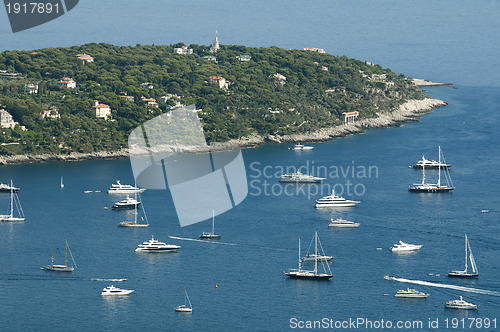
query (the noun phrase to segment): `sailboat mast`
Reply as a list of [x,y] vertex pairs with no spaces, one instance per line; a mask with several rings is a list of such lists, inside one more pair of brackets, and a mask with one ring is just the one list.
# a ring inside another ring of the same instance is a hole
[[11,198],[10,196],[11,203],[10,201],[11,205],[10,207],[11,207],[10,217],[13,218],[13,200],[14,194],[13,183],[11,179]]
[[441,177],[441,149],[439,145],[438,149],[439,148],[438,165],[438,187],[442,186],[440,185]]
[[137,224],[137,204],[138,206],[137,201],[137,189],[135,192],[135,196],[134,211],[134,224]]
[[67,242],[65,239],[65,267],[68,267],[67,260]]
[[422,185],[425,185],[425,165],[422,165]]
[[298,259],[299,265],[299,271],[301,268],[301,248],[300,237],[299,239],[299,249],[298,253],[299,255]]
[[468,241],[466,233],[465,235],[465,271],[467,274],[468,266]]
[[214,235],[215,234],[214,229],[214,209],[213,211],[213,216],[212,231],[212,235]]
[[314,273],[317,274],[317,270],[318,256],[317,247],[317,243],[318,239],[317,241],[318,235],[317,237],[317,232],[315,232],[315,268]]

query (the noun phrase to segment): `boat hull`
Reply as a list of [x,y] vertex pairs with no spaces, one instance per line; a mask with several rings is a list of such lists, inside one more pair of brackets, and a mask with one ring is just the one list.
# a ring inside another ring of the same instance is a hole
[[450,187],[428,188],[410,187],[409,190],[410,192],[429,193],[440,193],[451,192],[454,188],[455,187]]
[[455,272],[450,272],[449,274],[448,272],[448,277],[465,278],[478,278],[479,274],[477,273],[473,273]]
[[141,204],[140,202],[136,204],[117,205],[116,204],[112,206],[112,209],[117,210],[129,210],[134,209],[140,205]]
[[109,194],[117,194],[122,195],[129,194],[133,194],[137,193],[138,194],[143,193],[146,189],[128,190],[115,190],[111,189],[106,192]]
[[280,181],[278,182],[285,183],[320,183],[325,179],[321,178],[317,178],[317,179],[280,179]]
[[220,239],[221,237],[221,235],[211,235],[203,234],[199,236],[199,238],[204,239]]
[[284,274],[293,279],[298,279],[317,280],[324,280],[326,281],[333,277],[333,275],[323,274],[314,274],[298,273],[290,272]]
[[150,225],[146,224],[140,224],[132,222],[121,222],[117,224],[117,225],[121,227],[147,227]]
[[331,223],[327,226],[331,227],[340,228],[355,228],[359,227],[360,224],[359,223],[351,224],[339,224]]
[[25,220],[25,218],[8,217],[5,217],[1,218],[0,216],[0,222],[24,222]]
[[459,306],[458,306],[450,304],[445,304],[444,308],[454,309],[471,310],[476,310],[478,309],[478,305]]
[[317,203],[313,206],[316,208],[327,208],[344,207],[354,207],[360,202],[351,202],[347,203],[331,204],[319,204]]
[[429,297],[429,294],[397,294],[393,297],[400,298],[411,298],[420,299],[424,299]]
[[74,271],[74,267],[65,266],[61,266],[55,265],[52,266],[48,265],[50,266],[45,266],[42,268],[43,270],[59,272],[72,272]]

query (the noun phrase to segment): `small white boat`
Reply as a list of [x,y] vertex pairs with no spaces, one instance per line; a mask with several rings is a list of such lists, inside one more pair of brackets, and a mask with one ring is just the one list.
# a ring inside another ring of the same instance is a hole
[[293,148],[289,148],[289,149],[297,151],[311,150],[315,148],[311,146],[307,146],[300,144],[295,144]]
[[485,209],[480,211],[482,212],[480,213],[489,213],[489,210]]
[[122,289],[115,287],[112,285],[103,289],[101,295],[104,296],[119,296],[128,295],[134,292],[134,290],[130,290]]
[[162,252],[170,252],[175,251],[180,248],[180,246],[168,244],[155,240],[153,236],[152,236],[151,240],[143,242],[143,243],[138,246],[135,250],[137,252],[155,252],[153,253]]
[[[15,189],[16,189],[13,185],[11,180],[10,189],[10,214],[6,215],[0,215],[0,222],[24,222],[25,220],[25,216],[19,199]],[[14,216],[14,208],[16,208],[17,214],[19,216]]]
[[317,177],[310,175],[304,174],[298,171],[299,172],[286,174],[281,175],[279,182],[280,180],[280,182],[289,183],[289,182],[294,183],[319,183],[326,179],[326,178]]
[[331,219],[329,225],[328,224],[329,227],[348,228],[357,228],[361,224],[350,221],[345,220],[341,218],[339,218],[335,220]]
[[398,290],[396,294],[394,296],[398,298],[427,298],[430,294],[418,291],[417,290],[408,288],[407,290]]
[[199,236],[199,238],[208,239],[216,239],[221,238],[221,235],[215,234],[214,231],[214,209],[213,212],[213,217],[212,228],[212,232],[203,232],[202,235]]
[[60,187],[63,188],[64,188],[63,178],[61,175],[60,183]]
[[394,252],[398,252],[415,251],[420,249],[423,245],[417,245],[405,243],[404,242],[400,240],[399,243],[394,245],[390,250]]
[[176,312],[191,313],[192,311],[192,306],[187,293],[185,290],[185,304],[177,307],[175,309]]
[[20,190],[20,188],[14,187],[12,184],[12,180],[10,185],[8,184],[0,183],[0,192],[6,192],[10,193],[12,191],[16,192]]
[[[50,271],[61,272],[73,272],[76,267],[76,264],[73,257],[68,244],[66,240],[65,241],[65,264],[63,265],[55,265],[54,263],[54,259],[53,254],[52,252],[51,259],[51,264],[43,267],[41,269]],[[71,258],[73,262],[73,266],[68,266],[68,251],[69,251]]]
[[92,190],[86,190],[84,191],[83,192],[83,193],[88,194],[88,193],[92,193]]
[[469,303],[463,300],[462,296],[460,296],[460,300],[454,300],[445,302],[445,306],[446,308],[459,309],[474,310],[478,309],[479,305],[474,305],[476,304]]
[[147,189],[142,189],[135,186],[121,184],[119,180],[117,180],[117,183],[110,186],[108,190],[108,194],[130,194],[141,193],[145,191]]
[[335,190],[332,189],[332,191],[331,195],[326,196],[317,200],[314,206],[316,208],[320,208],[341,207],[353,207],[357,204],[361,202],[359,201],[348,200],[335,194]]

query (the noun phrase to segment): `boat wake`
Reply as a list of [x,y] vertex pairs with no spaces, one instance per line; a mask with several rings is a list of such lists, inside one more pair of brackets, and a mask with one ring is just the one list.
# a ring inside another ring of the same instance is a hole
[[96,281],[106,281],[119,282],[123,282],[128,280],[124,278],[122,278],[110,279],[102,278],[91,278],[91,280]]
[[269,247],[256,245],[244,244],[239,244],[216,241],[189,238],[185,238],[174,236],[168,236],[169,238],[174,239],[188,241],[216,244],[232,246],[238,246],[247,247],[258,248],[267,250],[284,251],[290,251],[292,250],[286,249]]
[[500,292],[493,291],[474,288],[454,285],[448,284],[443,284],[424,281],[418,280],[413,280],[402,278],[391,277],[386,279],[405,283],[409,283],[432,287],[445,288],[468,292],[496,296],[500,296]]

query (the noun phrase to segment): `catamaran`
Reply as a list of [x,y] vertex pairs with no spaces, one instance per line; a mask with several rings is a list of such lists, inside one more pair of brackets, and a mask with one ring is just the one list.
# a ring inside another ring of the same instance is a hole
[[[23,222],[25,219],[24,212],[14,186],[13,185],[11,180],[10,189],[10,214],[6,215],[0,215],[0,221],[3,222]],[[14,215],[14,207],[15,205],[18,216],[16,218]]]
[[186,289],[185,291],[185,304],[183,305],[181,305],[175,308],[175,311],[178,312],[191,313],[192,311],[192,306],[190,301]]
[[203,232],[202,235],[199,236],[199,238],[212,239],[222,238],[221,237],[221,235],[215,234],[214,231],[214,209],[213,212],[213,217],[212,228],[212,232]]
[[[477,278],[479,274],[477,268],[475,260],[471,250],[469,242],[467,236],[467,234],[465,234],[465,270],[461,271],[453,271],[449,273],[448,274],[449,277],[454,277],[473,278]],[[469,267],[468,263],[470,259],[470,265],[471,271],[469,271]]]
[[[447,167],[441,167],[441,158],[445,163],[441,148],[439,145],[439,153],[438,172],[439,172],[438,176],[438,180],[437,184],[430,184],[425,182],[425,165],[422,165],[422,184],[415,184],[409,187],[409,192],[425,192],[430,193],[449,192],[456,188],[453,187],[453,183]],[[447,184],[445,185],[441,185],[441,172],[442,168]]]
[[[60,272],[73,272],[76,267],[76,264],[69,248],[67,241],[65,239],[65,264],[63,265],[55,265],[54,262],[53,252],[52,251],[51,260],[51,264],[43,267],[40,269],[46,270]],[[73,266],[68,266],[68,251],[69,251],[71,258],[73,262]]]
[[[291,278],[305,279],[328,280],[333,277],[329,264],[324,261],[319,259],[319,257],[326,257],[320,242],[318,238],[317,232],[315,232],[314,239],[315,246],[314,261],[314,270],[306,270],[302,268],[302,259],[300,251],[300,238],[299,241],[299,265],[298,269],[290,269],[289,272],[284,274]],[[324,272],[322,273],[318,273],[318,262],[321,262]],[[321,256],[318,252],[318,242],[321,248]]]
[[[118,226],[123,227],[147,227],[150,225],[149,224],[146,213],[143,206],[141,196],[137,194],[137,191],[135,195],[135,201],[139,204],[135,204],[134,211],[134,221],[125,221],[118,223]],[[143,217],[140,218],[145,222],[143,223],[138,223],[137,220],[138,213],[137,208],[138,205],[140,205],[143,213]],[[137,197],[139,197],[139,201],[137,201]]]

